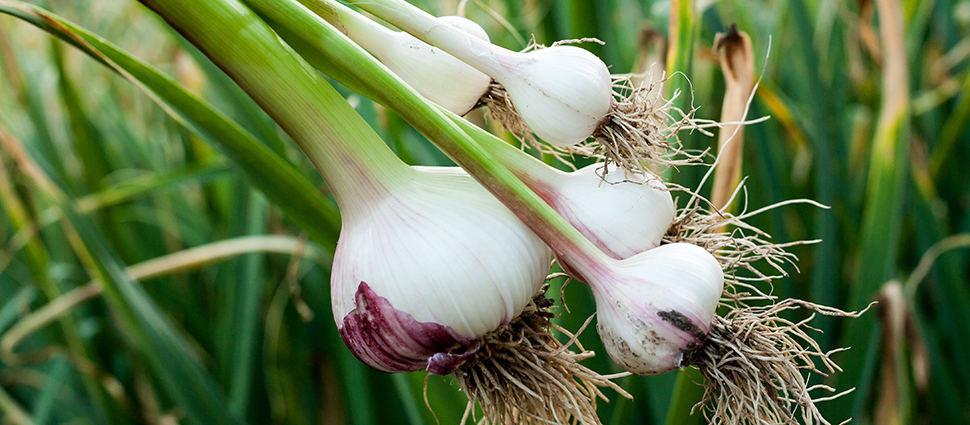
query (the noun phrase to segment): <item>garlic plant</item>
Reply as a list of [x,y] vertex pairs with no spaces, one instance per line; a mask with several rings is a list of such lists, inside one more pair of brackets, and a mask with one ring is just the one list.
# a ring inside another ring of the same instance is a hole
[[[459,115],[463,115],[473,108],[488,89],[491,78],[445,52],[429,45],[405,32],[393,31],[355,12],[339,3],[333,3],[336,13],[335,23],[353,40],[366,49],[418,92],[430,100]],[[488,35],[479,25],[465,18],[456,16],[446,16],[438,18],[443,22],[471,36],[489,42]]]
[[[659,373],[674,367],[698,366],[705,377],[705,400],[717,402],[705,415],[713,421],[787,421],[799,407],[806,422],[824,422],[808,391],[826,387],[809,386],[800,369],[823,375],[838,369],[805,332],[805,322],[791,323],[778,318],[778,312],[803,306],[823,314],[855,317],[858,313],[848,313],[796,300],[779,302],[748,285],[739,270],[752,271],[756,281],[769,281],[775,276],[766,276],[751,265],[762,260],[775,267],[793,258],[783,249],[787,246],[762,239],[765,234],[742,220],[763,210],[737,216],[703,210],[703,199],[692,194],[690,203],[678,213],[663,238],[668,245],[619,261],[603,256],[572,232],[576,229],[562,227],[553,216],[544,221],[528,219],[544,214],[540,210],[514,209],[549,244],[572,275],[591,284],[601,315],[598,328],[612,358],[627,369],[642,374]],[[539,173],[527,157],[457,117],[449,118],[551,205],[555,197],[543,196],[544,185],[529,176]],[[450,154],[455,148],[447,137],[434,137],[439,128],[448,128],[433,111],[394,108]],[[397,89],[391,96],[375,84],[383,78],[378,71],[360,82],[386,104],[394,106],[396,96],[405,96]],[[655,281],[645,278],[651,271],[624,266],[625,262],[651,264],[661,271]],[[733,308],[722,317],[712,314],[722,285],[724,301]],[[662,303],[680,306],[672,309],[654,304],[644,294],[663,287]],[[654,99],[645,104],[660,102],[658,82],[636,95]],[[668,258],[657,258],[669,246],[688,246],[692,248],[675,248],[678,254]],[[499,197],[508,205],[522,205],[509,193]],[[736,226],[739,232],[709,233],[726,225]],[[682,291],[685,287],[705,288],[699,295]],[[768,302],[768,307],[746,305],[751,301]],[[824,368],[816,368],[813,358],[817,358]],[[394,84],[384,84],[384,90],[393,89]],[[599,243],[598,249],[608,251]],[[750,288],[754,294],[743,293]]]
[[[682,245],[656,248],[673,220],[674,207],[669,192],[657,183],[640,176],[609,172],[607,182],[597,172],[600,166],[595,165],[570,173],[560,172],[506,144],[495,141],[468,150],[483,147],[537,195],[559,214],[535,210],[532,203],[517,203],[513,191],[503,190],[500,182],[492,181],[498,188],[488,185],[502,201],[554,249],[564,267],[591,286],[599,304],[621,306],[615,314],[603,313],[613,319],[604,322],[600,328],[615,335],[610,353],[621,364],[635,364],[626,357],[641,355],[639,351],[621,350],[622,345],[640,344],[642,349],[653,350],[652,345],[665,345],[668,353],[635,369],[639,373],[655,373],[671,364],[668,359],[693,348],[709,327],[723,283],[718,263],[710,253],[700,248]],[[461,163],[467,153],[450,144],[472,135],[477,139],[492,137],[458,119],[456,123],[468,134],[457,129],[457,137],[435,137],[431,138]],[[366,69],[361,82],[379,96],[387,95],[386,87],[394,87],[392,78],[380,69]],[[660,279],[651,279],[651,267],[667,267],[670,276],[704,270],[691,285]],[[398,110],[420,129],[432,130],[426,124],[438,112],[411,108]],[[633,341],[639,331],[631,333],[619,329],[625,326],[638,326],[649,336],[657,335],[660,339]],[[667,293],[666,299],[657,302],[636,296],[636,293]],[[481,165],[473,162],[462,164],[475,173],[486,174]],[[400,96],[422,102],[406,92],[398,92],[384,99],[389,102]],[[328,46],[332,47],[342,39],[331,31]],[[677,327],[666,334],[656,332],[660,327]]]
[[[167,2],[145,1],[234,79],[301,147],[325,179],[340,208],[343,223],[332,272],[332,295],[335,320],[347,344],[364,362],[386,371],[430,370],[444,374],[458,367],[450,352],[460,350],[475,352],[475,339],[513,320],[532,300],[545,278],[552,255],[548,247],[483,187],[458,168],[413,168],[400,161],[355,110],[316,72],[289,50],[272,30],[244,6],[228,7],[232,0],[225,0],[198,6],[220,10],[210,14],[226,20],[181,13]],[[434,343],[427,343],[428,329],[435,329]],[[232,22],[248,22],[243,33]]]
[[[532,220],[554,219],[564,226],[570,226],[538,197],[508,208],[493,196],[526,193],[529,189],[503,186],[516,178],[475,149],[451,152],[456,161],[484,177],[476,183],[460,170],[413,168],[401,163],[343,98],[254,14],[234,0],[214,0],[193,5],[198,14],[187,14],[167,1],[144,0],[233,79],[295,140],[328,182],[340,208],[343,222],[332,274],[332,294],[335,319],[344,340],[357,357],[373,367],[387,371],[427,370],[433,373],[454,373],[473,403],[482,399],[493,414],[491,420],[517,423],[564,421],[598,423],[592,398],[603,397],[596,386],[609,386],[628,396],[620,387],[578,363],[593,353],[575,353],[551,336],[550,300],[537,296],[551,261],[551,250],[519,220],[527,215]],[[430,103],[409,89],[407,93],[416,109],[428,108]],[[293,3],[274,1],[261,3],[271,13]],[[360,50],[340,65],[354,66]],[[542,212],[532,217],[527,214],[538,205]],[[522,384],[528,391],[509,391]],[[340,43],[329,46],[342,52]]]
[[[440,281],[434,269],[419,277],[397,275],[414,271],[407,260],[395,261],[385,268],[369,254],[413,257],[412,250],[449,259],[450,251],[478,249],[477,241],[462,239],[464,233],[489,243],[486,235],[466,227],[483,217],[459,217],[469,213],[440,199],[458,196],[449,188],[462,185],[460,176],[408,168],[399,162],[336,92],[310,67],[292,56],[275,35],[255,20],[241,33],[236,25],[219,26],[155,0],[145,0],[233,77],[298,142],[331,185],[347,221],[334,271],[335,315],[347,344],[366,362],[387,371],[426,369],[440,374],[453,370],[468,394],[501,394],[481,399],[495,413],[488,420],[514,423],[562,421],[598,422],[587,400],[598,395],[593,385],[610,385],[607,379],[582,368],[542,328],[531,326],[546,301],[528,298],[539,282],[507,282],[503,279],[540,275],[546,268],[530,263],[548,259],[548,253],[534,237],[547,244],[576,277],[591,285],[601,316],[598,328],[612,358],[634,373],[648,374],[696,364],[714,381],[707,388],[753,386],[756,391],[741,394],[741,400],[726,399],[728,411],[769,398],[773,406],[789,402],[805,405],[808,390],[788,354],[775,346],[756,345],[775,336],[763,328],[797,331],[800,324],[786,325],[769,310],[766,316],[744,309],[721,318],[714,313],[727,278],[738,284],[737,278],[710,251],[691,245],[671,243],[621,259],[612,258],[550,206],[558,198],[542,187],[544,178],[528,178],[528,168],[504,158],[497,139],[433,107],[378,66],[366,67],[361,85],[406,107],[398,109],[536,234],[500,231],[531,258],[503,258],[524,263],[491,262],[448,269]],[[479,288],[489,305],[481,310],[461,303],[465,281],[455,277],[466,267],[476,273],[491,273],[495,267],[514,270],[509,277],[502,270],[485,278]],[[328,33],[329,49],[357,62],[360,54],[348,41]],[[440,209],[445,209],[440,240],[417,238],[418,229],[440,230],[430,224]],[[720,367],[726,362],[755,364],[754,371],[740,375]],[[419,291],[425,280],[442,283],[426,299],[406,292]],[[465,379],[478,376],[509,376],[510,368],[527,377],[505,381]],[[468,201],[487,211],[488,196],[469,195]],[[784,419],[784,406],[771,415],[751,417]],[[433,249],[434,242],[457,244],[440,252]],[[512,346],[521,359],[511,355],[494,351]],[[738,335],[760,337],[754,342],[734,340]],[[413,282],[401,290],[390,288],[398,282]],[[803,357],[817,354],[803,349],[793,354]],[[483,148],[479,140],[491,140],[498,144]],[[241,13],[242,6],[219,13]],[[354,264],[357,255],[364,256],[360,267]],[[790,375],[775,379],[779,369]],[[521,391],[523,380],[534,386]],[[236,39],[209,37],[215,33]]]

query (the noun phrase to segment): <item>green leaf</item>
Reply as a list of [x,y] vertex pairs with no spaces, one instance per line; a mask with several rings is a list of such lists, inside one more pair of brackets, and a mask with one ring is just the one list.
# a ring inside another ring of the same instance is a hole
[[0,1],[0,11],[20,18],[66,41],[136,84],[176,120],[206,140],[221,148],[230,157],[252,184],[258,188],[295,223],[306,231],[321,245],[329,248],[335,246],[340,216],[335,210],[307,180],[286,161],[274,153],[229,119],[161,73],[111,44],[65,20],[42,9],[17,1]]
[[704,390],[698,383],[703,382],[704,378],[696,368],[685,368],[679,372],[665,423],[668,425],[680,425],[699,424],[703,421],[703,417],[700,413],[691,415],[691,411],[696,403],[700,401]]
[[62,357],[53,358],[53,365],[48,373],[44,384],[34,403],[34,408],[31,415],[33,422],[38,425],[42,425],[50,423],[58,397],[63,390],[65,381],[70,370],[68,361]]
[[62,207],[71,225],[81,240],[104,288],[104,294],[112,311],[117,315],[121,328],[147,363],[166,392],[184,412],[186,422],[192,424],[210,424],[227,425],[244,423],[239,417],[230,413],[226,397],[189,345],[141,286],[129,279],[124,267],[101,233],[89,219],[78,214],[69,202],[62,202]]

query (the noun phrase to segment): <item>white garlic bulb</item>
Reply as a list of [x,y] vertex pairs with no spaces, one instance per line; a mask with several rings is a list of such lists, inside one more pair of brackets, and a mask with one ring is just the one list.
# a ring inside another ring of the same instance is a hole
[[361,213],[345,214],[331,278],[334,316],[344,340],[357,357],[372,367],[389,372],[428,370],[434,373],[449,373],[477,348],[475,339],[517,317],[543,283],[551,258],[551,250],[503,205],[461,169],[416,167],[414,177],[392,191],[393,195],[373,202]]
[[489,76],[504,86],[513,104],[525,123],[545,142],[562,147],[571,146],[587,140],[607,117],[611,109],[613,96],[611,76],[607,67],[598,57],[579,47],[562,45],[522,52],[514,52],[469,35],[404,2],[392,1],[360,1],[357,5],[430,44],[443,50]]
[[723,274],[719,264],[712,254],[696,245],[678,243],[661,246],[627,259],[610,268],[589,277],[597,308],[597,330],[611,358],[626,370],[638,374],[659,374],[683,366],[685,357],[705,343],[723,287]]
[[[393,31],[372,21],[345,7],[339,6],[339,21],[349,37],[372,54],[400,78],[424,97],[459,115],[463,115],[472,109],[487,90],[491,81],[490,77],[441,50],[426,43],[405,32]],[[474,22],[465,18],[456,16],[443,16],[439,21],[454,28],[463,33],[487,43],[489,39],[483,28]]]
[[543,48],[524,53],[511,53],[503,56],[503,67],[489,75],[504,86],[513,104],[521,117],[538,137],[550,144],[562,147],[572,146],[589,138],[609,112],[612,100],[611,76],[607,67],[600,59],[585,49],[574,46],[561,45]]
[[[676,210],[672,197],[659,181],[619,170],[609,172],[601,177],[602,164],[593,164],[572,172],[552,171],[553,175],[546,176],[540,181],[523,174],[523,179],[532,189],[601,250],[614,259],[623,259],[657,247],[673,221]],[[532,172],[532,176],[539,176],[539,172]],[[538,164],[534,171],[540,171]]]

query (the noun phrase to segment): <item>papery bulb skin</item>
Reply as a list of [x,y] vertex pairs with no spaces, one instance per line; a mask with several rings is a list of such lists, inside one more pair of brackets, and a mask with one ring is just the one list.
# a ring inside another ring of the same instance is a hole
[[516,110],[536,135],[547,143],[561,147],[568,147],[585,141],[605,118],[610,109],[612,100],[612,81],[608,68],[600,59],[588,51],[575,46],[561,45],[536,50],[511,56],[517,60],[503,60],[502,64],[508,72],[492,76],[504,86]]
[[[441,50],[430,45],[404,32],[391,32],[393,41],[374,46],[367,47],[381,62],[424,97],[459,115],[463,115],[472,109],[487,90],[491,81],[490,77]],[[489,41],[487,33],[476,23],[463,17],[453,16],[445,16],[437,19],[484,41]]]
[[642,375],[659,374],[684,366],[685,355],[703,346],[710,328],[723,287],[723,274],[718,261],[703,248],[690,244],[676,243],[661,246],[634,256],[596,275],[590,283],[596,302],[598,318],[597,330],[610,357],[625,370]]
[[551,250],[510,211],[479,184],[458,167],[436,168],[415,167],[415,177],[363,208],[345,212],[331,276],[333,313],[341,335],[354,354],[368,365],[387,372],[426,370],[440,374],[449,373],[464,360],[463,356],[477,349],[476,339],[517,317],[543,283],[552,257]]
[[551,179],[545,184],[532,184],[534,190],[579,231],[605,253],[615,259],[623,259],[659,246],[662,238],[672,223],[676,210],[672,197],[659,181],[619,170],[613,170],[601,177],[602,164],[593,164],[575,171],[561,174],[559,178]]

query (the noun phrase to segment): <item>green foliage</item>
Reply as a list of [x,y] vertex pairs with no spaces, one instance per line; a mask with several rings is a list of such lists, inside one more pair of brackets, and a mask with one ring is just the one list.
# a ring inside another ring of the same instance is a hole
[[[21,2],[0,1],[0,211],[0,423],[257,423],[448,424],[460,422],[465,400],[450,378],[384,374],[365,367],[344,348],[330,314],[328,267],[304,259],[303,249],[257,249],[198,263],[180,263],[142,280],[130,277],[134,265],[191,248],[247,236],[278,235],[304,236],[313,252],[333,253],[340,220],[317,172],[289,138],[231,80],[161,20],[134,0],[33,2],[58,15],[47,15]],[[749,210],[791,198],[814,198],[832,209],[790,206],[753,217],[752,222],[780,242],[818,238],[822,243],[794,247],[800,271],[775,282],[774,293],[854,310],[871,302],[891,279],[906,280],[924,252],[951,234],[970,232],[970,135],[967,118],[970,108],[968,1],[900,1],[908,79],[902,88],[909,100],[903,110],[888,108],[883,82],[889,62],[874,9],[894,2],[723,1],[715,3],[678,1],[528,2],[494,0],[466,3],[466,16],[484,25],[495,43],[519,50],[530,33],[543,45],[567,38],[598,37],[607,45],[589,45],[617,73],[646,71],[638,60],[658,48],[640,33],[649,28],[679,40],[666,71],[681,71],[690,81],[674,77],[701,118],[718,119],[723,82],[715,57],[708,53],[715,34],[735,22],[752,37],[762,81],[748,117],[773,116],[770,121],[748,127],[744,166]],[[963,423],[970,421],[970,285],[967,249],[942,253],[923,280],[905,285],[908,332],[890,336],[885,316],[872,311],[861,319],[817,318],[821,348],[853,347],[835,357],[846,370],[821,381],[843,391],[855,387],[857,391],[821,405],[829,420],[871,423],[896,413],[900,422]],[[637,398],[632,403],[608,391],[610,402],[598,405],[603,424],[703,422],[703,418],[686,416],[701,394],[690,371],[653,377],[628,377],[618,382]],[[411,164],[439,165],[451,162],[394,112],[337,83],[338,90],[399,155]],[[577,329],[594,310],[588,287],[574,283],[563,292],[570,312],[557,319],[567,329]],[[291,32],[280,35],[332,80],[348,80]],[[64,307],[12,347],[12,329],[37,320],[37,312]],[[602,354],[585,362],[603,374],[620,370]],[[418,2],[418,6],[437,14],[453,13],[454,2]],[[95,280],[104,292],[76,302],[71,299]],[[580,338],[586,348],[605,353],[591,329]],[[703,149],[712,142],[695,134],[684,138],[692,149]],[[671,177],[684,184],[699,181],[696,169]],[[678,26],[669,23],[672,6],[682,12]]]

